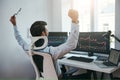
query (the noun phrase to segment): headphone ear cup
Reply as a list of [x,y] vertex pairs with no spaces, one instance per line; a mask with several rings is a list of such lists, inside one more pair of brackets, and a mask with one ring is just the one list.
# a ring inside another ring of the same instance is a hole
[[34,43],[35,45],[35,47],[39,47],[43,46],[45,41],[43,40],[45,39],[39,39]]
[[31,43],[32,49],[36,50],[45,48],[45,46],[46,48],[48,44],[48,40],[47,36],[40,36],[38,37],[31,37],[31,41],[32,39]]

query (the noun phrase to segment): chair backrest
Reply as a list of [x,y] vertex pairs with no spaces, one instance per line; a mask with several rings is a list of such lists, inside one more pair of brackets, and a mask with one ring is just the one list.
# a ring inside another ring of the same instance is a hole
[[34,51],[34,47],[36,49],[40,49],[44,47],[35,47],[34,43],[38,40],[39,40],[39,38],[35,38],[32,43],[29,54],[30,56],[31,61],[35,71],[36,75],[36,80],[58,80],[58,79],[55,69],[52,57],[49,53],[38,52]]
[[42,80],[40,79],[47,80],[58,80],[58,79],[55,69],[54,65],[53,60],[50,54],[46,53],[32,51],[31,59],[33,66],[35,70],[36,76],[36,80]]

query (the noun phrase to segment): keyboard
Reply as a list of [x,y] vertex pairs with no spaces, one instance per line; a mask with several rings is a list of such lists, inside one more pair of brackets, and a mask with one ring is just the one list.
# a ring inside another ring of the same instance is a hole
[[68,57],[67,59],[72,60],[84,62],[90,63],[91,61],[92,63],[94,59],[93,59],[82,57],[70,56],[72,57]]
[[109,62],[103,62],[104,65],[109,66],[115,66],[115,65]]
[[107,61],[108,59],[108,57],[104,56],[97,56],[97,59],[95,60],[102,61]]

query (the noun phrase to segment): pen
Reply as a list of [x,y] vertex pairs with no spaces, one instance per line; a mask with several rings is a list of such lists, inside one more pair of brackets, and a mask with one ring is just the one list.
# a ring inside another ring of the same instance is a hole
[[17,13],[14,14],[14,17],[16,14],[17,16],[20,11],[21,11],[21,7],[17,12]]

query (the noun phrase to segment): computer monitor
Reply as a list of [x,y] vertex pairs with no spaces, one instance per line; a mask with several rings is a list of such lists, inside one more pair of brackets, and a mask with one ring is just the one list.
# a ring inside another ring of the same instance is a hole
[[88,55],[91,56],[94,54],[92,53],[98,53],[109,54],[110,48],[110,34],[107,33],[109,32],[80,32],[79,34],[79,38],[78,43],[76,49],[73,50],[76,51],[83,51],[88,52]]
[[67,32],[49,32],[48,41],[48,46],[55,46],[53,47],[58,46],[63,43],[66,42],[68,36]]

